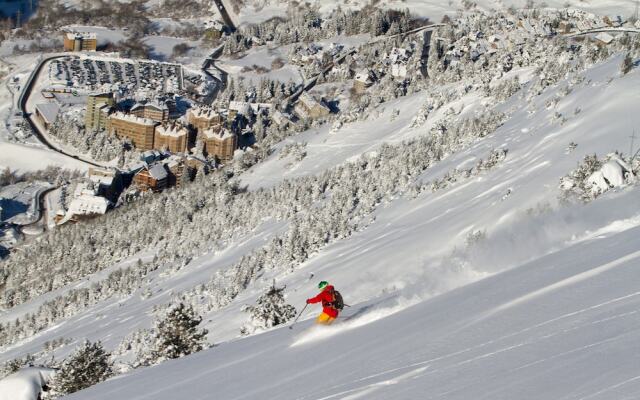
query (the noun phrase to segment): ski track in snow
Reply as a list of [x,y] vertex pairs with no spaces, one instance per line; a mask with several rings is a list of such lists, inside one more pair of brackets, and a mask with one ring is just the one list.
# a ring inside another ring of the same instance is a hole
[[583,281],[597,276],[609,270],[617,267],[640,256],[640,251],[636,251],[621,258],[619,258],[606,264],[564,279],[560,281],[539,289],[515,299],[507,303],[501,305],[483,314],[469,325],[479,322],[499,313],[535,299],[554,291],[579,283]]
[[[324,397],[314,398],[316,400],[327,400],[336,398],[347,399],[357,399],[382,387],[397,383],[410,377],[413,378],[430,374],[434,374],[452,369],[506,352],[518,349],[525,346],[533,345],[541,341],[568,334],[573,331],[577,331],[587,327],[638,314],[639,310],[619,314],[605,318],[574,326],[570,329],[555,331],[547,335],[536,336],[532,339],[478,355],[441,368],[432,368],[432,364],[452,358],[481,349],[546,326],[559,321],[608,306],[640,295],[640,291],[626,295],[582,309],[559,316],[469,348],[422,361],[399,367],[390,369],[355,380],[351,382],[326,388],[330,390],[387,376],[401,371],[410,370],[392,378],[388,378],[351,389],[332,394]],[[547,358],[537,360],[512,369],[513,372],[557,359],[561,357],[616,341],[622,337],[635,333],[631,331],[610,338],[574,348]],[[303,340],[303,343],[308,343],[320,337],[324,339],[339,333],[345,330],[338,330],[328,335],[320,330],[317,335],[308,335],[309,340]],[[617,387],[640,378],[637,377],[614,386]],[[312,397],[303,397],[298,400],[309,399]],[[444,393],[437,397],[442,397],[449,393]],[[298,341],[308,337],[302,336]],[[592,397],[586,397],[579,400],[587,399]],[[610,389],[603,390],[604,393]]]
[[387,308],[375,309],[360,316],[361,311],[359,309],[353,316],[346,316],[344,320],[337,319],[337,323],[329,326],[315,325],[296,337],[295,341],[289,347],[295,347],[313,342],[327,340],[334,336],[349,330],[358,328],[401,311],[419,302],[418,298],[401,302],[401,304]]

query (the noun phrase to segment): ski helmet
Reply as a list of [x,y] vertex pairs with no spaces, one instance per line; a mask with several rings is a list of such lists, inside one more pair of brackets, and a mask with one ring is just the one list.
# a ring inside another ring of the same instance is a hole
[[324,287],[328,286],[328,282],[326,281],[322,281],[318,284],[318,288],[321,289],[326,288]]

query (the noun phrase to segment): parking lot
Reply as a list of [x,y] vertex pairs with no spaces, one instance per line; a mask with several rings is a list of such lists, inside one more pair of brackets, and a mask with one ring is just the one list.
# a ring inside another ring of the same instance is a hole
[[68,88],[91,91],[102,90],[130,92],[140,89],[157,90],[163,88],[169,82],[173,88],[181,90],[183,86],[182,67],[177,64],[144,61],[103,59],[70,56],[52,61],[49,68],[49,77],[52,83],[63,85]]

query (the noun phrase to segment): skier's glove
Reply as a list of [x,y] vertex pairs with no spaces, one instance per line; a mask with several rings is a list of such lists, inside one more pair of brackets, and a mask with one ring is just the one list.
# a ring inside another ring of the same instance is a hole
[[307,299],[306,302],[306,304],[311,304],[311,300],[309,299]]

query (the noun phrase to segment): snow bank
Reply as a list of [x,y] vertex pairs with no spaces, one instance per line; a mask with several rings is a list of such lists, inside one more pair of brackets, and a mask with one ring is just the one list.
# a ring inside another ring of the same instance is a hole
[[42,390],[43,386],[47,385],[56,371],[50,368],[30,367],[22,369],[15,373],[6,377],[0,381],[0,400],[37,400]]
[[610,161],[604,164],[599,170],[594,172],[588,179],[588,181],[592,186],[592,191],[595,193],[603,193],[612,188],[624,186],[633,173],[627,163],[622,160],[617,156],[613,156]]

